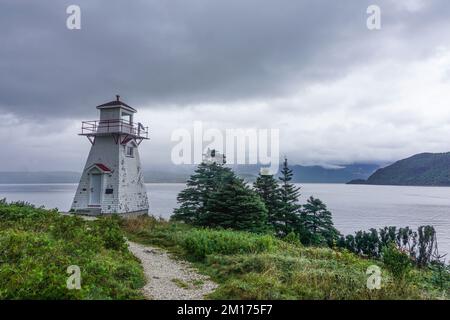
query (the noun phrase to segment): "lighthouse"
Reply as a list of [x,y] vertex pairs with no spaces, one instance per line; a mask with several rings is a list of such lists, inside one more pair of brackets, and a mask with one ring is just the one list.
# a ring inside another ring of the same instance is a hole
[[115,100],[96,106],[100,113],[99,120],[89,121],[83,121],[80,136],[86,136],[91,144],[91,148],[71,207],[71,212],[92,215],[114,214],[133,215],[148,213],[149,206],[138,149],[142,141],[148,139],[148,128],[134,121],[134,116],[137,110],[120,100],[121,96],[117,95]]

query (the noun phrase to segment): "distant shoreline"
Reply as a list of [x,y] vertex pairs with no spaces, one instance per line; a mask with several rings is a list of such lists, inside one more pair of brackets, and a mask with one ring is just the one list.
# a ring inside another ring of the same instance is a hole
[[[381,184],[359,183],[353,183],[331,182],[294,182],[294,184],[319,185],[338,185],[361,186],[386,187],[412,187],[425,188],[423,187],[432,188],[450,188],[450,185],[405,185]],[[0,186],[29,185],[78,185],[79,181],[74,182],[16,182],[12,182],[4,183],[0,182]],[[145,182],[145,184],[186,184],[186,181],[175,182],[165,181],[152,181],[150,182]]]
[[394,187],[422,187],[443,188],[450,187],[450,185],[417,185],[397,184],[383,184],[363,183],[352,183],[351,181],[347,183],[344,184],[348,185],[352,185],[369,186],[375,186]]
[[[344,184],[349,181],[355,179],[367,179],[379,166],[364,164],[351,164],[338,169],[331,169],[318,166],[311,166],[293,165],[294,176],[292,182],[297,183],[321,183]],[[58,171],[6,171],[0,172],[0,184],[22,184],[62,183],[78,183],[81,176],[81,172],[60,170]],[[185,183],[194,172],[196,167],[192,165],[170,166],[164,167],[156,167],[143,169],[144,176],[144,180],[150,183]],[[251,182],[255,181],[259,173],[261,165],[235,165],[231,166],[239,177]]]

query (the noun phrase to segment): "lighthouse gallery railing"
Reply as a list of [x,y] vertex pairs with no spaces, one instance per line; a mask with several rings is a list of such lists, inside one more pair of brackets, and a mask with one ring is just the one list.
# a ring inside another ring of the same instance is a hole
[[120,133],[133,135],[137,137],[142,138],[148,139],[148,127],[144,127],[141,123],[131,123],[128,121],[121,119],[110,119],[106,120],[82,121],[82,125],[81,132],[82,135],[91,135],[113,133]]

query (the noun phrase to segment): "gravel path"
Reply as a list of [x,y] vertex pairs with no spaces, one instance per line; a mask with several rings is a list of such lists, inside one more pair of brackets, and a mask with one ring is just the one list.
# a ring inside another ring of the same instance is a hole
[[130,251],[141,261],[147,280],[147,284],[143,287],[143,292],[147,299],[158,300],[198,300],[203,299],[203,296],[212,292],[218,286],[207,277],[199,274],[192,268],[188,262],[176,260],[170,257],[168,253],[161,249],[130,242],[128,242]]

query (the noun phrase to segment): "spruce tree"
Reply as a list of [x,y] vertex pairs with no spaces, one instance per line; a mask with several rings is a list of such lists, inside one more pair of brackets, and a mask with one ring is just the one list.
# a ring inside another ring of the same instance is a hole
[[187,188],[178,193],[177,200],[180,204],[180,208],[174,210],[174,213],[171,218],[173,220],[183,221],[195,225],[199,225],[202,216],[205,212],[206,204],[211,194],[219,188],[224,178],[233,174],[231,169],[227,168],[220,164],[212,163],[201,163],[187,182]]
[[281,176],[279,178],[281,182],[280,189],[280,212],[279,216],[280,222],[280,230],[282,237],[293,231],[298,231],[299,215],[301,206],[298,203],[298,199],[300,195],[300,188],[295,186],[291,181],[293,175],[292,171],[288,166],[288,162],[285,157],[283,164],[281,172]]
[[229,228],[254,232],[263,232],[268,229],[267,214],[267,210],[263,202],[257,193],[247,186],[243,180],[238,178],[230,168],[226,168],[222,164],[210,163],[201,163],[187,182],[187,188],[181,191],[177,197],[180,207],[174,211],[171,219],[181,221],[198,226]]
[[335,240],[336,242],[341,234],[334,228],[331,212],[327,210],[326,205],[321,200],[310,197],[304,206],[300,217],[301,239],[304,244],[311,245],[320,245],[327,244],[331,246]]
[[225,178],[220,188],[213,192],[209,198],[205,209],[205,213],[202,217],[201,225],[205,226],[225,228],[230,228],[236,230],[262,233],[268,231],[267,210],[263,202],[256,192],[246,185],[244,181],[234,175],[230,175]]
[[268,223],[272,226],[274,230],[277,235],[284,231],[284,226],[282,223],[281,198],[281,193],[278,182],[272,175],[268,175],[260,173],[257,178],[253,186],[256,192],[261,198],[266,206],[268,218]]

